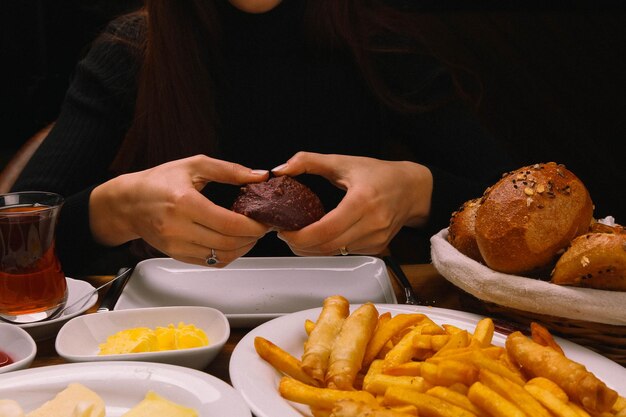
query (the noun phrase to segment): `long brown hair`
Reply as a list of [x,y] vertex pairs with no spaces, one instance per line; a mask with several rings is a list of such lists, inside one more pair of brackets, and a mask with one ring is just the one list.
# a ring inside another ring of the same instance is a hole
[[[138,13],[145,15],[146,32],[139,49],[141,68],[138,77],[138,88],[134,119],[113,166],[118,173],[147,168],[167,161],[199,153],[214,154],[217,148],[216,128],[218,124],[213,97],[216,70],[220,64],[218,49],[221,30],[216,8],[215,0],[192,0],[184,1],[146,0],[145,8]],[[365,80],[382,103],[399,111],[423,111],[427,106],[413,103],[393,93],[378,75],[373,57],[381,53],[433,53],[427,49],[411,12],[390,7],[379,0],[306,0],[304,27],[308,40],[318,48],[346,49],[351,53]],[[401,43],[389,43],[384,40],[394,38],[407,40]]]

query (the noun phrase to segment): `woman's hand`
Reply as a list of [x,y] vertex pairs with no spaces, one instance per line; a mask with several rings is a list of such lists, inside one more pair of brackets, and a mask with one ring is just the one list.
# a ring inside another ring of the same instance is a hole
[[216,266],[223,266],[248,252],[261,237],[268,231],[268,227],[232,211],[214,204],[199,192],[211,181],[236,185],[267,180],[268,171],[254,170],[232,163],[199,155],[174,161],[143,171],[119,176],[95,188],[90,197],[90,224],[93,235],[99,243],[110,246],[116,246],[140,237],[155,248],[171,257],[185,262],[206,265],[206,260],[214,253],[219,262]]
[[338,206],[318,221],[298,231],[281,231],[278,236],[287,243],[295,254],[308,256],[337,254],[342,251],[357,254],[377,254],[382,252],[393,238],[403,226],[415,227],[424,224],[429,216],[433,183],[431,171],[424,166],[416,163],[404,161],[385,161],[363,157],[321,154],[301,152],[294,156],[285,164],[272,170],[277,175],[287,175],[294,176],[305,173],[321,175],[340,188],[346,190],[346,194]]

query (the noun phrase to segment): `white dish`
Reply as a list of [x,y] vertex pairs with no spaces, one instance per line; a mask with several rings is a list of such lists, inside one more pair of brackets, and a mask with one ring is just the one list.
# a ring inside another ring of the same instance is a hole
[[5,323],[0,323],[0,350],[9,356],[13,363],[4,366],[0,366],[0,374],[27,368],[30,366],[34,359],[37,351],[37,347],[32,337],[27,332],[13,324]]
[[[62,357],[71,362],[114,361],[120,361],[124,360],[135,361],[158,362],[188,367],[203,370],[215,357],[223,347],[230,334],[229,324],[224,314],[218,310],[207,307],[182,307],[161,307],[103,312],[76,317],[65,324],[58,333],[55,344],[56,351]],[[188,324],[193,324],[206,333],[209,340],[209,346],[188,349],[153,352],[107,355],[98,355],[99,345],[106,341],[108,337],[122,330],[139,327],[147,327],[153,329],[157,327],[166,327],[170,324],[177,325],[181,322]]]
[[[294,417],[311,416],[307,407],[287,401],[280,396],[277,389],[281,375],[272,367],[258,356],[254,348],[254,338],[258,336],[264,337],[298,358],[301,357],[306,336],[303,324],[306,319],[316,320],[322,308],[317,308],[299,312],[278,318],[263,324],[249,332],[236,346],[231,357],[229,370],[232,384],[241,393],[256,417]],[[618,364],[588,349],[562,339],[557,339],[568,356],[572,359],[582,363],[608,385],[622,394],[626,394],[626,369]],[[410,312],[416,312],[425,314],[438,324],[448,323],[467,330],[473,330],[476,324],[482,317],[474,314],[452,310],[429,307],[401,305],[376,305],[379,313],[390,311],[392,315]],[[494,344],[502,346],[506,338],[503,334],[497,333],[493,337]]]
[[109,362],[105,363],[77,363],[51,366],[18,371],[0,377],[0,398],[16,400],[26,412],[31,411],[50,399],[73,382],[80,383],[91,389],[101,396],[106,404],[106,417],[119,417],[142,400],[148,391],[152,390],[170,400],[196,410],[200,417],[227,416],[232,417],[252,417],[240,395],[228,384],[212,376],[199,371],[172,365],[137,362]]
[[[16,324],[27,332],[37,341],[43,340],[55,337],[60,328],[69,320],[83,313],[93,306],[98,299],[98,295],[93,286],[84,281],[68,278],[66,278],[68,291],[68,296],[66,304],[68,306],[86,296],[83,303],[81,302],[65,311],[58,317],[53,319],[40,322],[20,324]],[[86,297],[90,292],[94,292],[91,297]]]
[[433,264],[441,275],[456,286],[479,299],[514,309],[546,315],[616,325],[626,325],[626,292],[618,291],[606,291],[594,289],[557,285],[542,280],[500,273],[458,252],[447,240],[448,233],[447,228],[431,237],[431,255]]
[[328,295],[341,294],[354,302],[397,303],[384,262],[378,258],[363,256],[346,256],[342,257],[292,257],[270,258],[241,258],[221,269],[190,265],[168,258],[149,259],[138,264],[115,306],[115,310],[177,305],[208,306],[218,309],[226,314],[232,327],[250,327],[282,315],[319,306]]

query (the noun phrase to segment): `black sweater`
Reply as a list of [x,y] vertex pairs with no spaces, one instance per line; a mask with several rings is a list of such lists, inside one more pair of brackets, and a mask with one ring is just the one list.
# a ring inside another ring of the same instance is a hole
[[[381,104],[367,86],[350,55],[342,50],[324,53],[309,47],[299,29],[301,8],[296,1],[282,3],[269,13],[258,15],[245,14],[230,6],[222,8],[224,70],[217,84],[216,99],[219,123],[219,154],[213,156],[259,169],[270,169],[284,162],[298,151],[360,155],[386,159],[412,160],[430,167],[434,177],[431,217],[425,229],[407,231],[415,247],[428,248],[428,236],[447,226],[451,213],[467,200],[478,196],[504,172],[512,168],[503,150],[480,126],[459,100],[453,100],[435,110],[414,114],[396,112]],[[14,190],[45,190],[59,193],[66,197],[58,228],[57,251],[67,274],[110,273],[122,266],[136,262],[128,247],[106,248],[95,243],[89,229],[88,204],[91,189],[112,177],[109,167],[132,120],[136,90],[135,76],[138,65],[127,45],[99,40],[77,66],[56,125],[17,181]],[[387,55],[379,57],[381,73],[392,89],[416,101],[427,102],[454,94],[450,77],[430,59]],[[328,210],[336,205],[343,194],[321,178],[300,178],[318,193]],[[249,256],[289,255],[288,246],[269,234],[250,252]],[[210,183],[203,192],[217,204],[229,207],[238,191],[237,187]],[[141,32],[127,22],[123,25],[111,24],[108,30],[131,37]],[[423,250],[415,260],[428,260]]]

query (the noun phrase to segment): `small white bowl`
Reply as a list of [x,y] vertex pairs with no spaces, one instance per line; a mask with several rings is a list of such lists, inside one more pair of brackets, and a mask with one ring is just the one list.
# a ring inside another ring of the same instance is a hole
[[12,371],[28,368],[34,360],[37,351],[37,347],[32,337],[23,329],[13,324],[4,323],[0,323],[0,350],[7,354],[14,363],[0,367],[0,374]]
[[[226,316],[217,309],[197,306],[174,306],[123,310],[95,313],[76,317],[65,324],[58,333],[55,344],[56,351],[62,357],[71,362],[116,361],[136,361],[157,362],[182,366],[202,370],[215,358],[230,336],[230,328]],[[98,355],[100,344],[105,342],[108,337],[122,330],[139,327],[147,327],[153,329],[171,324],[176,325],[180,322],[194,325],[205,332],[209,340],[209,345],[204,347],[153,352],[105,355]]]

